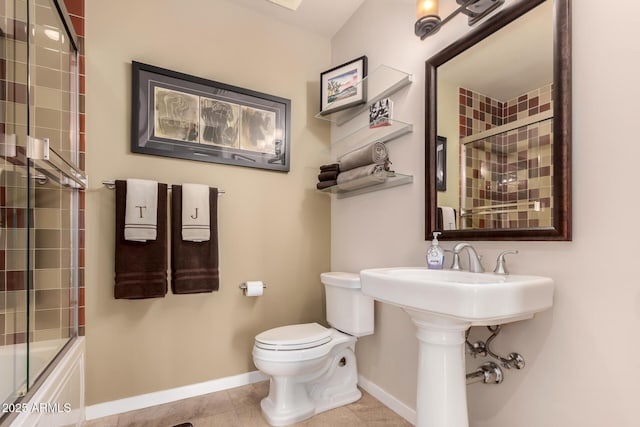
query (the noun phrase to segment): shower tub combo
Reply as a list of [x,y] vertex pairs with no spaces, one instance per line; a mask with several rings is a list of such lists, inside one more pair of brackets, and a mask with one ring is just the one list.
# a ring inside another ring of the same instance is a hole
[[40,385],[21,400],[12,399],[15,392],[11,384],[23,384],[21,394],[26,391],[27,377],[27,352],[26,343],[0,347],[0,383],[0,395],[3,399],[1,411],[11,425],[24,427],[37,426],[56,426],[81,425],[84,419],[84,337],[78,337],[70,342],[63,339],[44,341],[31,344],[29,350],[29,369],[35,376],[44,379]]
[[84,258],[83,254],[84,194],[87,184],[80,153],[79,43],[63,0],[16,0],[0,3],[0,91],[3,97],[0,103],[0,405],[0,426],[80,426],[84,419],[84,311],[79,309],[84,300]]

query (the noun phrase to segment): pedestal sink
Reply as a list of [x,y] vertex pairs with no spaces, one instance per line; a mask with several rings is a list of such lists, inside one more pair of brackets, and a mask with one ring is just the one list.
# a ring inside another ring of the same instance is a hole
[[409,315],[416,326],[419,343],[418,387],[416,407],[418,427],[468,427],[465,360],[465,331],[472,325],[495,325],[532,318],[535,313],[551,308],[553,302],[553,280],[545,277],[521,275],[499,275],[491,273],[473,273],[461,271],[401,267],[397,268],[368,269],[360,272],[362,291],[379,301],[399,306]]

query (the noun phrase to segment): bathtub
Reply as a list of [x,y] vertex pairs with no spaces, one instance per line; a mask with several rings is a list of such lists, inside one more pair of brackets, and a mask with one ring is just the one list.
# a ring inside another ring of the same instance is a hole
[[[16,390],[24,392],[26,381],[26,344],[13,345],[0,347],[0,397],[2,404],[0,416],[4,416],[0,426],[22,426],[26,427],[44,425],[53,427],[58,426],[81,425],[84,420],[84,337],[73,338],[65,347],[67,339],[29,343],[31,378],[37,378],[40,374],[44,374],[21,400],[15,402]],[[50,362],[64,346],[64,351],[48,366]]]
[[[27,356],[27,343],[0,347],[0,377],[2,380],[0,383],[0,401],[6,404],[13,402],[16,398],[15,393],[24,389],[26,382]],[[60,350],[66,343],[67,339],[60,339],[30,343],[31,355],[30,359],[31,373],[31,378],[37,378]]]

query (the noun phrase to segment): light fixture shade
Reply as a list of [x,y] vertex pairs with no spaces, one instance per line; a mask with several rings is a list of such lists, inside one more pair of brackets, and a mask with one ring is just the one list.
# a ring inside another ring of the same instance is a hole
[[416,0],[416,20],[419,20],[424,17],[431,15],[438,16],[438,0]]
[[416,13],[415,34],[419,37],[423,38],[438,31],[441,20],[438,14],[438,0],[416,0]]
[[469,26],[473,25],[502,5],[506,0],[455,0],[461,6],[442,20],[438,14],[438,0],[416,0],[416,13],[417,17],[415,25],[415,34],[422,40],[438,32],[441,26],[460,13],[463,13],[469,16]]

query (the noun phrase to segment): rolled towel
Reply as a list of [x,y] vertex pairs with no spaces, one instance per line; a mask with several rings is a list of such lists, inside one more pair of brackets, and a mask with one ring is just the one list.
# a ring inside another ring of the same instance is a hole
[[335,171],[339,172],[339,164],[337,163],[332,163],[334,164],[329,164],[320,166],[320,168],[321,172],[334,171]]
[[135,179],[126,179],[126,187],[127,185],[126,197],[125,220],[124,233],[125,240],[132,241],[143,242],[156,240],[157,234],[158,183],[155,181]]
[[373,164],[380,164],[385,163],[388,159],[388,151],[386,145],[381,142],[374,142],[344,155],[338,160],[340,167],[340,171],[343,172],[363,166]]
[[[362,166],[345,172],[341,172],[338,176],[337,183],[339,189],[344,190],[353,190],[380,183],[386,181],[388,175],[387,175],[384,164],[369,164],[371,165]],[[365,177],[370,178],[365,180]]]
[[338,175],[338,171],[324,171],[326,172],[321,172],[318,176],[318,180],[321,181],[327,181],[336,180]]
[[190,184],[186,183],[182,185],[182,222],[181,231],[182,239],[186,241],[197,242],[203,242],[210,240],[210,213],[209,202],[210,190],[207,185],[199,184]]
[[321,181],[317,183],[317,189],[320,190],[331,187],[337,185],[337,180],[330,180],[326,181]]

